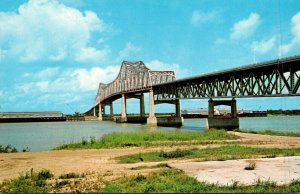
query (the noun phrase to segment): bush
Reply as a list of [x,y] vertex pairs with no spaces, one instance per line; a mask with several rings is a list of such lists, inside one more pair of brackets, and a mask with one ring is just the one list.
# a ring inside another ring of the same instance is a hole
[[85,140],[87,139],[83,137],[81,143],[81,144],[85,146],[86,145],[88,144],[88,140]]
[[191,150],[185,150],[177,149],[177,150],[169,152],[166,152],[162,151],[159,153],[159,157],[167,158],[171,159],[175,158],[179,158],[187,156],[193,153],[192,152]]
[[248,165],[243,169],[248,170],[254,170],[256,167],[256,162],[252,160],[249,160],[248,163]]
[[14,147],[11,145],[9,144],[5,146],[1,145],[0,146],[0,153],[15,153],[19,151]]
[[23,148],[22,152],[30,152],[31,149],[28,147],[24,148]]
[[94,136],[90,136],[90,143],[93,144],[96,142],[96,137]]

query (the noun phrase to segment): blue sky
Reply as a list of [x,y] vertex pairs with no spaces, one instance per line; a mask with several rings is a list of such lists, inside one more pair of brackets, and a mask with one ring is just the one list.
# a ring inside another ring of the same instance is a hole
[[[89,109],[93,104],[99,82],[108,83],[116,77],[123,60],[141,60],[153,70],[175,70],[177,78],[190,76],[268,60],[300,54],[300,2],[296,0],[243,0],[229,0],[225,1],[211,0],[161,0],[157,1],[143,0],[63,0],[59,1],[55,0],[0,0],[0,112],[11,111],[62,111],[66,113],[77,111],[83,112]],[[298,98],[238,99],[238,108],[243,109],[263,110],[268,109],[281,109],[299,108],[300,102]],[[207,100],[182,100],[182,109],[190,108],[207,107]],[[169,106],[159,105],[157,111],[169,111]],[[134,100],[129,103],[133,112],[137,109]],[[117,100],[115,111],[119,111],[120,104]]]

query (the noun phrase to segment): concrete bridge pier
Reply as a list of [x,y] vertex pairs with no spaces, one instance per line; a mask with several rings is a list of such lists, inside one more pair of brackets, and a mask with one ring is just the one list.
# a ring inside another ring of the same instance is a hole
[[[103,117],[102,115],[103,119],[104,120],[114,120],[113,105],[113,104],[114,103],[110,102],[103,105]],[[110,107],[110,110],[109,115],[106,114],[105,107],[108,106]]]
[[152,88],[149,93],[149,117],[147,119],[147,125],[151,127],[151,126],[155,126],[153,127],[157,126],[157,119],[155,115],[155,110],[154,95]]
[[112,120],[114,117],[113,107],[113,103],[111,101],[110,106],[110,116]]
[[161,104],[164,103],[171,104],[175,105],[175,115],[168,116],[162,117],[157,117],[157,125],[162,126],[182,126],[184,121],[183,117],[181,117],[180,104],[180,100],[178,99],[174,100],[158,100],[153,103],[157,104]]
[[144,99],[144,95],[143,92],[140,96],[140,117],[145,117],[145,112]]
[[101,121],[103,120],[103,108],[100,102],[99,104],[99,111],[98,120]]
[[[154,100],[154,95],[153,90],[150,90],[149,95],[149,116],[147,119],[147,125],[150,126],[158,126],[156,125],[163,126],[182,126],[183,124],[183,117],[181,117],[180,107],[180,103],[179,99],[173,100]],[[156,117],[155,114],[155,104],[161,104],[163,103],[174,104],[175,106],[175,116],[160,117]]]
[[117,121],[121,123],[125,123],[127,122],[127,118],[126,103],[126,98],[125,94],[122,94],[122,98],[121,102],[122,106],[121,111],[121,117],[119,121]]
[[[223,129],[232,130],[238,128],[239,128],[239,120],[237,117],[237,110],[236,101],[234,98],[231,100],[213,100],[211,99],[208,101],[209,105],[208,111],[207,126],[210,130],[212,128]],[[231,115],[229,116],[218,116],[214,115],[214,107],[219,105],[226,105],[231,107]]]

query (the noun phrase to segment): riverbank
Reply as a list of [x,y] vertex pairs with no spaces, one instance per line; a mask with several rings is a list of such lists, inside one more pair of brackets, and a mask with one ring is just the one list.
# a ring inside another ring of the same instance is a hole
[[[67,192],[79,190],[82,191],[98,191],[108,185],[111,181],[123,177],[137,176],[139,174],[145,175],[160,171],[161,167],[155,167],[159,162],[145,162],[141,161],[137,163],[123,164],[118,163],[116,158],[127,155],[158,151],[174,151],[177,149],[190,149],[192,145],[177,145],[169,146],[143,147],[132,147],[108,149],[61,150],[27,153],[20,153],[0,154],[0,183],[5,179],[17,178],[21,174],[28,172],[32,170],[39,171],[43,169],[48,169],[54,174],[54,178],[49,182],[62,182],[58,177],[63,174],[74,172],[74,173],[85,174],[85,178],[73,179],[68,180],[66,184],[56,188],[56,192]],[[217,144],[201,144],[193,145],[193,148],[202,149],[210,147],[219,147],[228,145],[228,143],[251,147],[288,148],[300,148],[300,137],[276,136],[231,132],[239,138],[224,141]],[[164,162],[168,165],[160,165],[166,167],[175,164],[198,161],[194,159],[179,158],[175,158]],[[266,170],[265,174],[274,169],[273,165],[267,166],[261,170]],[[225,173],[221,178],[225,182],[231,183]],[[95,188],[94,185],[101,185],[101,188]],[[234,170],[239,170],[244,171],[244,169],[236,169]],[[254,154],[252,158],[257,158]]]

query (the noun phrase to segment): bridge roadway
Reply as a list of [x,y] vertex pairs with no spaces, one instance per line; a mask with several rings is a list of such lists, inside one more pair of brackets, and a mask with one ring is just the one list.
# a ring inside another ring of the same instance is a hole
[[[108,84],[100,83],[98,91],[93,108],[88,111],[89,113],[93,112],[94,115],[98,115],[99,120],[103,120],[105,113],[105,106],[110,106],[110,113],[109,117],[113,119],[113,107],[112,102],[117,99],[122,98],[122,106],[121,117],[116,119],[119,122],[128,122],[128,118],[126,112],[126,99],[132,98],[136,98],[140,99],[140,117],[145,119],[144,100],[144,93],[149,93],[149,114],[147,120],[147,125],[182,125],[183,121],[180,114],[180,104],[179,99],[209,99],[209,110],[208,127],[224,127],[233,128],[238,127],[238,120],[236,117],[236,102],[235,98],[277,97],[300,96],[300,55],[290,57],[268,61],[211,73],[176,80],[174,71],[151,71],[142,61],[136,62],[123,62],[119,73],[116,79],[112,82]],[[154,106],[161,103],[167,103],[174,104],[176,108],[175,116],[167,118],[156,118],[155,113]],[[214,115],[214,106],[218,105],[227,105],[231,107],[231,118],[216,118]],[[229,100],[213,100],[213,98],[233,98]]]

